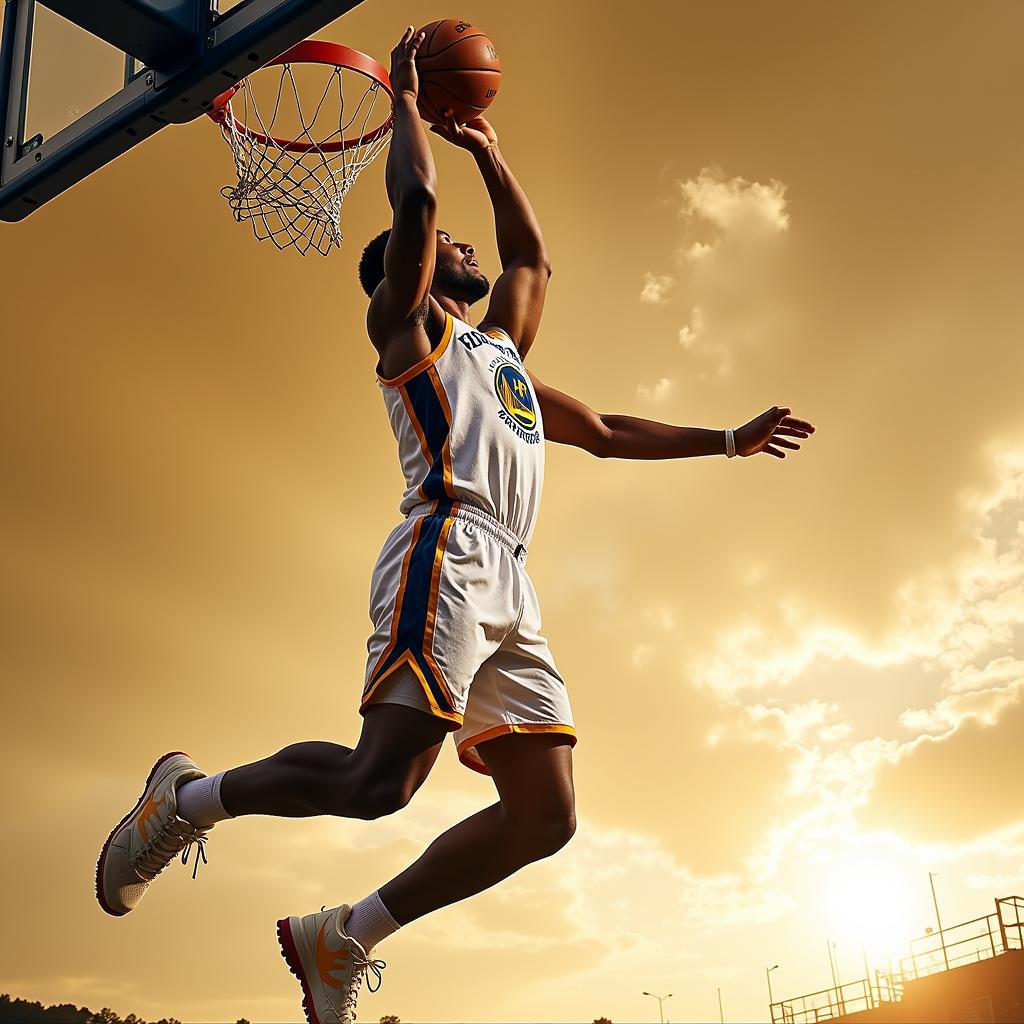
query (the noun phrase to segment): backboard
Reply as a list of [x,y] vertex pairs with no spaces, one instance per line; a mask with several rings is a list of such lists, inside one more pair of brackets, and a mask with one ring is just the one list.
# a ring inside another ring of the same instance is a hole
[[[362,0],[238,0],[228,9],[217,10],[210,0],[87,0],[5,0],[0,56],[0,220],[19,221],[80,180],[170,124],[185,123],[210,111],[216,98],[258,68],[359,4]],[[76,85],[61,52],[68,49],[68,33],[75,33],[74,48],[94,47],[104,73],[85,90]],[[39,98],[62,86],[66,102],[41,114]]]

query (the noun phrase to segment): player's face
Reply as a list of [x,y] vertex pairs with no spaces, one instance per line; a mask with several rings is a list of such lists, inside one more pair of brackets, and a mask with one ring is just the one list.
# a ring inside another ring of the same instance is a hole
[[435,280],[444,292],[454,298],[472,303],[486,296],[489,290],[489,282],[480,270],[474,248],[471,243],[453,240],[447,231],[437,230],[437,250],[435,268]]

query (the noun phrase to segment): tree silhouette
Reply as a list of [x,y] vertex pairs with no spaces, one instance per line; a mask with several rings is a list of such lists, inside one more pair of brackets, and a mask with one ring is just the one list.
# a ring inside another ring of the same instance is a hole
[[84,1007],[78,1008],[71,1004],[63,1004],[44,1007],[41,1003],[12,998],[9,994],[0,994],[0,1024],[85,1024],[91,1016],[91,1011]]

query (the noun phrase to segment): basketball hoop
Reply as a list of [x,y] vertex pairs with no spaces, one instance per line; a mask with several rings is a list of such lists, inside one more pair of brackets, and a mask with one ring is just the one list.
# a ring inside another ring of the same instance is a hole
[[[271,239],[279,249],[294,247],[304,255],[311,246],[324,255],[343,241],[340,225],[342,203],[362,170],[386,148],[392,129],[393,92],[387,71],[376,60],[349,47],[322,40],[304,40],[259,70],[266,72],[279,69],[275,88],[262,97],[264,112],[258,107],[250,76],[217,98],[209,115],[218,125],[233,154],[238,182],[222,189],[237,222],[250,221],[257,239]],[[322,90],[307,87],[306,72],[326,81]],[[303,106],[299,93],[316,94],[318,99]],[[296,80],[296,67],[305,65],[302,90]],[[290,118],[287,129],[274,126]]]

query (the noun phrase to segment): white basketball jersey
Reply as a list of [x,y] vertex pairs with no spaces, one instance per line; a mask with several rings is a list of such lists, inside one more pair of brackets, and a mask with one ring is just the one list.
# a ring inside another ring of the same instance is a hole
[[464,502],[481,508],[514,533],[528,547],[538,511],[543,481],[544,459],[543,427],[539,404],[515,346],[506,332],[495,330],[484,333],[446,312],[442,342],[426,357],[398,377],[388,380],[378,376],[393,431],[397,439],[406,488],[400,509],[404,515],[423,502]]

